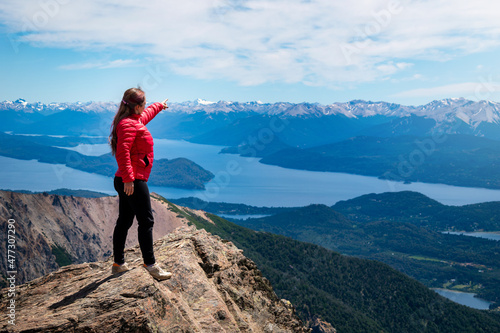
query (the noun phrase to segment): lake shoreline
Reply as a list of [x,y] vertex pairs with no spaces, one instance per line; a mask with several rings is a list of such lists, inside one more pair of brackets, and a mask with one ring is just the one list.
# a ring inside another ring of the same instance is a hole
[[434,291],[440,295],[456,303],[480,310],[489,310],[489,305],[493,303],[475,296],[477,295],[474,293],[463,292],[449,289],[441,288],[429,288]]
[[457,235],[462,235],[466,236],[483,238],[496,241],[500,241],[500,231],[477,231],[473,232],[457,231],[443,231],[442,233],[446,234]]
[[[495,201],[500,201],[500,190],[460,187],[447,185],[420,183],[404,184],[400,182],[381,180],[375,177],[363,176],[339,173],[295,170],[259,163],[257,158],[249,158],[226,154],[219,154],[221,146],[195,144],[182,140],[155,139],[155,159],[185,157],[213,173],[216,177],[205,185],[206,190],[188,190],[156,186],[150,186],[150,190],[170,199],[196,197],[209,202],[241,203],[252,206],[279,207],[296,207],[314,204],[323,204],[331,206],[338,202],[355,198],[365,194],[376,193],[408,191],[418,192],[445,205],[457,206]],[[110,178],[80,171],[58,165],[0,157],[2,163],[9,166],[8,170],[0,175],[0,182],[3,188],[15,190],[46,191],[61,188],[78,189],[96,191],[114,195],[115,192]],[[70,149],[86,155],[97,155],[109,152],[109,146],[105,144],[84,144]]]

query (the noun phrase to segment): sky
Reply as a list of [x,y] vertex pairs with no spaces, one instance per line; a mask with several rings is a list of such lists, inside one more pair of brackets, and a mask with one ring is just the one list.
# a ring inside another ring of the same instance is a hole
[[138,1],[120,0],[106,1],[86,0],[1,0],[0,8],[0,100],[14,100],[21,98],[31,102],[119,101],[126,88],[140,86],[145,90],[148,101],[168,99],[172,102],[190,101],[199,98],[212,101],[306,102],[328,104],[358,99],[398,103],[406,105],[422,105],[437,99],[462,97],[473,100],[490,100],[500,102],[500,2],[493,0],[348,0],[163,0]]

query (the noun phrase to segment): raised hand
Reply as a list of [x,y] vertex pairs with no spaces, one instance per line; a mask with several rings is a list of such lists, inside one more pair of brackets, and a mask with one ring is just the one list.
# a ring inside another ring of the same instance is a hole
[[162,102],[163,108],[164,109],[168,108],[167,103],[168,99],[166,99]]

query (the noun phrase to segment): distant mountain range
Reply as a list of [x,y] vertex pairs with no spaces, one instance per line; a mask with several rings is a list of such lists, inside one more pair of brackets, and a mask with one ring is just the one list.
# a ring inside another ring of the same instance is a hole
[[[178,103],[169,103],[169,112],[173,113],[177,112],[192,113],[200,112],[213,113],[247,112],[260,114],[293,116],[297,117],[337,115],[343,115],[350,118],[368,117],[379,115],[389,117],[406,117],[412,115],[421,116],[435,120],[439,122],[457,118],[472,126],[476,126],[483,122],[499,124],[500,120],[500,103],[489,101],[473,101],[462,98],[451,98],[449,99],[437,100],[421,106],[407,106],[393,103],[356,100],[342,103],[338,102],[326,105],[315,103],[295,103],[283,102],[273,103],[251,102],[231,102],[225,101],[211,102],[200,99]],[[64,110],[86,112],[115,112],[119,104],[112,102],[98,102],[54,103],[45,104],[40,102],[30,103],[23,99],[19,99],[15,101],[6,101],[0,102],[0,111],[13,110],[25,112],[36,112],[44,115],[56,113]]]
[[[296,103],[229,102],[225,101],[211,102],[200,100],[169,104],[169,109],[159,116],[170,123],[164,131],[158,130],[161,136],[189,138],[204,134],[204,140],[215,135],[210,131],[223,129],[238,120],[247,119],[238,123],[240,131],[246,127],[255,130],[254,122],[258,119],[268,121],[264,125],[270,126],[268,117],[299,119],[306,124],[314,124],[314,118],[320,118],[330,124],[334,118],[336,123],[340,123],[343,130],[335,139],[345,139],[363,131],[363,135],[384,136],[406,134],[422,135],[441,130],[447,133],[468,134],[496,139],[500,139],[500,103],[489,101],[473,101],[460,98],[454,98],[435,101],[422,106],[408,106],[392,103],[355,100],[349,102],[324,105],[316,103]],[[3,121],[0,130],[17,132],[36,133],[36,126],[31,124],[44,124],[48,121],[55,123],[61,122],[78,121],[80,126],[74,125],[67,130],[74,133],[79,126],[80,133],[85,127],[96,123],[96,118],[109,121],[117,108],[117,103],[110,102],[42,103],[38,102],[30,103],[23,99],[0,102],[0,115]],[[303,147],[312,146],[317,142],[287,142],[285,137],[284,143]],[[45,132],[41,135],[51,131],[43,126],[38,126],[39,131]],[[332,143],[329,136],[326,141],[317,144]],[[68,115],[75,116],[74,112],[82,113],[74,119]],[[289,126],[298,124],[296,119]],[[203,124],[204,128],[199,128],[198,124]],[[277,136],[288,134],[279,132]],[[197,123],[191,128],[185,127]],[[282,126],[274,125],[278,129]]]
[[[391,103],[356,100],[348,102],[325,105],[310,103],[212,102],[201,100],[170,104],[169,109],[159,114],[148,126],[154,137],[189,141],[195,143],[227,146],[222,152],[263,158],[261,162],[294,169],[351,173],[407,182],[424,182],[500,189],[500,176],[498,172],[500,144],[500,103],[488,101],[473,101],[460,98],[438,100],[421,106],[407,106]],[[117,103],[105,102],[51,103],[30,103],[21,100],[0,102],[0,131],[21,134],[107,137],[112,119],[117,108]]]

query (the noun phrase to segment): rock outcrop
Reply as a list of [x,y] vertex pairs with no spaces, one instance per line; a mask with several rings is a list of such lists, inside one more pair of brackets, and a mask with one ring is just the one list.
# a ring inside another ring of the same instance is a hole
[[[74,263],[92,262],[104,259],[112,253],[112,235],[118,212],[118,197],[86,198],[44,194],[26,194],[7,191],[0,191],[0,213],[6,225],[8,219],[15,219],[16,241],[16,266],[18,273],[17,280],[22,283],[47,274],[59,268],[58,259],[55,254],[54,247],[59,249],[58,254],[64,255]],[[158,239],[181,225],[186,225],[186,221],[179,218],[177,214],[168,209],[168,204],[152,198],[153,213],[155,220],[154,239]],[[126,246],[130,247],[137,244],[137,225],[134,221],[134,225],[130,228]],[[0,268],[2,272],[7,272],[7,256],[0,256]],[[6,237],[0,237],[0,248],[6,249]]]
[[[155,255],[160,266],[172,272],[173,276],[170,280],[158,281],[152,278],[142,266],[139,246],[126,250],[126,259],[132,270],[111,276],[111,260],[70,265],[25,284],[17,287],[15,326],[10,324],[6,315],[0,318],[0,331],[5,332],[218,332],[308,332],[296,315],[292,304],[277,297],[268,281],[262,276],[255,264],[230,242],[225,241],[202,230],[197,230],[193,227],[183,226],[155,242]],[[1,311],[6,314],[7,301],[5,288],[2,292]]]
[[337,333],[336,329],[329,323],[325,321],[318,317],[314,317],[312,321],[308,326],[312,328],[312,333]]

